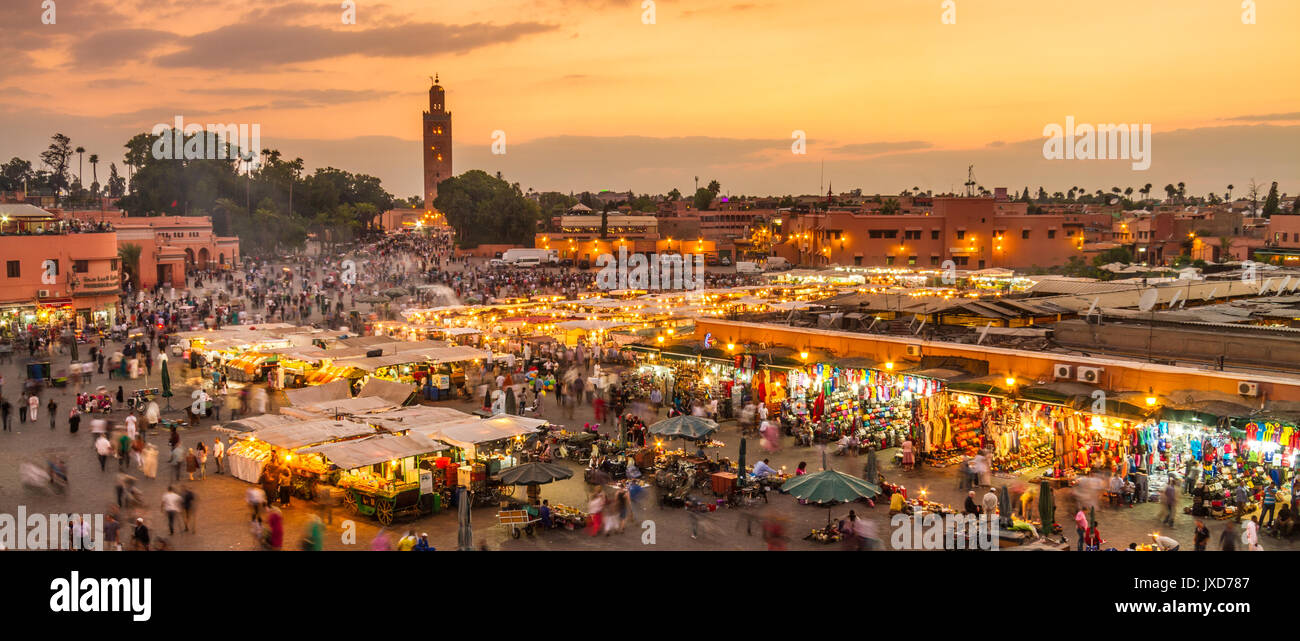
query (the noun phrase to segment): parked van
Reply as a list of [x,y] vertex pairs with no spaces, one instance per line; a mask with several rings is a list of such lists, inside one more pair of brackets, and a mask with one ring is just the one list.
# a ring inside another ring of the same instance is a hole
[[771,256],[767,258],[766,267],[769,270],[786,270],[791,268],[792,264],[783,257],[779,256]]
[[535,257],[525,257],[516,259],[513,263],[513,266],[517,267],[526,268],[537,267],[542,264],[541,258],[533,256]]
[[743,274],[755,274],[760,273],[764,270],[757,263],[750,261],[740,261],[736,263],[736,272]]
[[558,250],[529,248],[513,248],[504,252],[501,257],[507,264],[518,264],[520,260],[527,259],[537,259],[533,266],[543,263],[550,264],[558,264],[559,261]]

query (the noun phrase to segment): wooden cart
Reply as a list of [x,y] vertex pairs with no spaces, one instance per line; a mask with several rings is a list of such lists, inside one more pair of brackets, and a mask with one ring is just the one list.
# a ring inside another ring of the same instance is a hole
[[514,509],[512,510],[502,510],[497,513],[499,525],[509,530],[512,538],[519,539],[522,532],[532,536],[535,530],[534,524],[538,523],[541,519],[531,514],[528,509]]
[[434,500],[432,494],[420,494],[419,482],[414,482],[383,488],[376,488],[358,485],[344,488],[344,504],[352,512],[362,516],[372,516],[382,524],[386,526],[391,524],[396,517],[410,515],[427,515],[433,513]]

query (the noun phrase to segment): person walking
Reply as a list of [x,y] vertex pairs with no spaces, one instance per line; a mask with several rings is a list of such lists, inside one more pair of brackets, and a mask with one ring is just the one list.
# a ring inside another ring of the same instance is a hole
[[56,426],[57,409],[58,405],[53,396],[51,396],[48,402],[47,407],[49,418],[50,429],[51,431],[55,430]]
[[1253,516],[1246,522],[1243,536],[1243,540],[1247,547],[1247,551],[1259,551],[1263,549],[1258,542],[1258,531],[1259,525],[1257,517]]
[[1210,536],[1210,532],[1202,519],[1195,519],[1194,551],[1206,551]]
[[1240,523],[1249,499],[1249,495],[1244,484],[1238,486],[1233,495],[1234,501],[1236,508],[1236,516],[1235,521]]
[[1175,525],[1174,515],[1176,507],[1177,495],[1178,495],[1176,486],[1171,476],[1164,490],[1162,501],[1162,523],[1171,527]]
[[38,420],[39,398],[34,394],[27,398],[28,408],[28,414],[27,419],[34,424]]
[[7,398],[0,398],[0,418],[2,418],[3,424],[3,431],[11,431],[11,414],[13,406]]
[[101,467],[101,472],[106,471],[106,461],[108,456],[112,454],[112,446],[105,434],[100,434],[95,443],[95,448]]
[[1271,527],[1274,521],[1277,498],[1277,487],[1271,483],[1263,490],[1262,507],[1259,517],[1260,524],[1264,527]]
[[173,470],[173,481],[179,481],[182,469],[182,466],[185,462],[185,455],[178,443],[172,449],[168,461]]
[[1082,506],[1080,506],[1077,511],[1074,517],[1078,538],[1078,551],[1083,551],[1085,542],[1085,536],[1089,527],[1087,517]]
[[223,465],[225,454],[225,447],[219,438],[214,438],[212,450],[212,458],[216,469],[215,470],[217,474],[223,474]]
[[174,486],[168,486],[167,491],[163,494],[161,505],[162,509],[166,515],[169,529],[169,534],[174,536],[175,532],[174,526],[177,518],[181,513],[183,506],[183,501],[181,496],[175,490]]
[[181,491],[181,501],[185,531],[193,533],[195,530],[196,494],[187,486],[182,486]]
[[1227,521],[1225,525],[1220,537],[1221,551],[1235,551],[1237,548],[1238,534],[1235,521]]
[[[74,408],[70,412],[68,420],[70,434],[75,435],[78,431],[81,418],[80,413],[74,404]],[[7,422],[7,415],[6,420]]]

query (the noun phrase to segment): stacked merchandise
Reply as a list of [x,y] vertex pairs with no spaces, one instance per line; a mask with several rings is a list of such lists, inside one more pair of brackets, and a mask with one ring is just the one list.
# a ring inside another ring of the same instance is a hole
[[998,409],[990,430],[995,449],[993,466],[995,471],[1007,473],[1020,473],[1034,468],[1049,467],[1053,464],[1054,448],[1050,428],[1055,414],[1064,411],[1033,403],[1025,403]]
[[982,444],[982,435],[983,429],[982,412],[976,409],[953,406],[951,413],[951,423],[953,434],[953,448],[968,456],[975,456]]

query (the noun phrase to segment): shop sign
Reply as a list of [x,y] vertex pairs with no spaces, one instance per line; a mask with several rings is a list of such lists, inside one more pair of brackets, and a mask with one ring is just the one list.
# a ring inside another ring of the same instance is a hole
[[119,279],[115,276],[104,276],[88,277],[80,279],[82,289],[96,289],[117,288],[119,285]]
[[419,473],[420,493],[421,495],[433,493],[433,479],[431,471],[422,469]]

